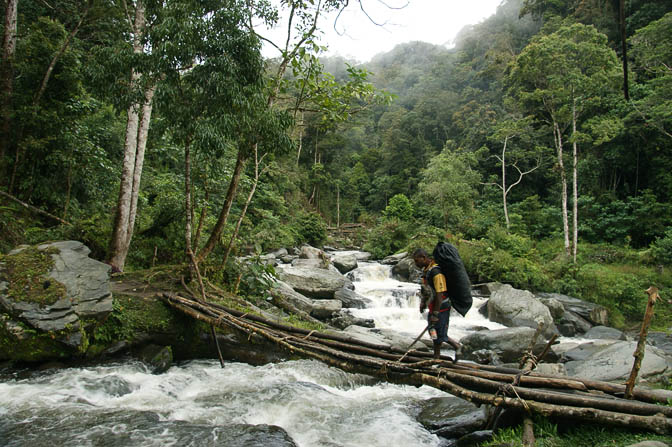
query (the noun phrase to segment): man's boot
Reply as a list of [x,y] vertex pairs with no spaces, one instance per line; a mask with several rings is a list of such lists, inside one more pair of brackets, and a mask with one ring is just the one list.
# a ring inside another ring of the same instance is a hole
[[440,344],[435,344],[433,348],[434,348],[434,353],[433,358],[436,359],[440,359],[440,351],[441,347]]
[[453,361],[455,364],[458,360],[458,358],[462,356],[462,349],[463,345],[455,340],[451,338],[449,338],[448,343],[454,348],[455,352]]

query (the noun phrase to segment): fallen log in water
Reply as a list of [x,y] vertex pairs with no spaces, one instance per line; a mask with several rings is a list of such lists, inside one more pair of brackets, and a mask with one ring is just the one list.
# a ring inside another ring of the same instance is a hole
[[635,389],[631,400],[620,398],[626,386],[562,376],[548,376],[514,369],[429,359],[430,353],[412,351],[402,359],[402,353],[388,345],[363,342],[352,337],[297,328],[211,303],[202,303],[173,294],[164,294],[160,297],[171,306],[192,317],[218,327],[228,327],[251,336],[255,334],[279,346],[291,354],[314,359],[348,372],[365,374],[378,377],[391,383],[432,386],[477,404],[488,404],[497,407],[523,409],[529,414],[536,413],[551,417],[563,417],[610,425],[617,425],[649,430],[659,433],[672,433],[672,407],[654,404],[666,404],[672,397],[672,392]]

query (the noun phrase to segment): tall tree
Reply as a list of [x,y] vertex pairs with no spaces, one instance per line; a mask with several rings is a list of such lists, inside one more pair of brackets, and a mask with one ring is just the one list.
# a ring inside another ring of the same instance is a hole
[[14,71],[13,66],[16,47],[17,31],[17,22],[18,0],[5,0],[5,16],[2,46],[2,58],[0,70],[0,87],[1,91],[0,108],[1,129],[0,140],[0,173],[4,178],[5,170],[5,158],[10,140],[12,107],[13,85]]
[[[137,204],[153,101],[153,96],[156,87],[152,80],[148,82],[145,76],[145,84],[142,89],[144,93],[142,100],[138,101],[132,101],[127,110],[127,120],[120,185],[108,258],[109,263],[117,270],[123,271],[133,235],[137,210]],[[139,55],[143,53],[145,49],[147,27],[145,5],[142,0],[136,0],[134,20],[128,23],[133,37],[132,50],[134,54]],[[130,84],[133,89],[143,83],[142,74],[134,67],[130,74]]]
[[[593,27],[580,24],[563,26],[554,33],[536,38],[520,54],[510,75],[515,92],[529,108],[552,126],[561,180],[563,225],[566,255],[575,257],[578,235],[578,144],[586,137],[580,132],[579,125],[586,112],[597,107],[605,95],[613,92],[615,76],[620,76],[616,55],[607,45],[606,36],[601,34]],[[566,138],[572,143],[573,213],[572,244],[570,240],[567,205],[567,177],[564,165],[564,142],[567,129],[570,135]]]

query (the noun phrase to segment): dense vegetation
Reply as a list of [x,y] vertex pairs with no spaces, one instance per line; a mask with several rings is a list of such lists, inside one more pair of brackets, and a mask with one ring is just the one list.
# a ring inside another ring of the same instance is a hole
[[[608,305],[616,326],[641,318],[645,289],[653,283],[666,292],[672,285],[672,87],[672,4],[664,0],[627,0],[622,19],[618,0],[504,0],[493,17],[461,31],[453,49],[412,41],[361,66],[338,58],[320,59],[321,47],[314,37],[313,14],[343,7],[344,1],[282,1],[281,9],[295,12],[294,37],[278,45],[279,58],[262,60],[259,38],[250,23],[277,21],[277,12],[266,2],[173,0],[169,2],[137,1],[7,0],[4,4],[0,181],[0,209],[0,248],[4,253],[18,243],[68,238],[84,241],[98,259],[106,259],[120,269],[140,269],[159,264],[189,264],[223,283],[256,275],[240,271],[232,256],[327,240],[327,225],[361,221],[367,228],[347,243],[362,244],[378,258],[419,244],[429,248],[440,238],[456,241],[475,281],[499,280],[521,287],[572,294]],[[655,324],[665,328],[672,315],[667,305],[660,306]],[[50,214],[26,212],[12,197]]]

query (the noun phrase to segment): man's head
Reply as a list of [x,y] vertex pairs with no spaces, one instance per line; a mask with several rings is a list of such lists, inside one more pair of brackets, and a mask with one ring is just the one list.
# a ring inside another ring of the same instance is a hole
[[412,257],[416,266],[419,268],[425,268],[431,263],[431,259],[426,251],[422,248],[418,248],[412,253]]

